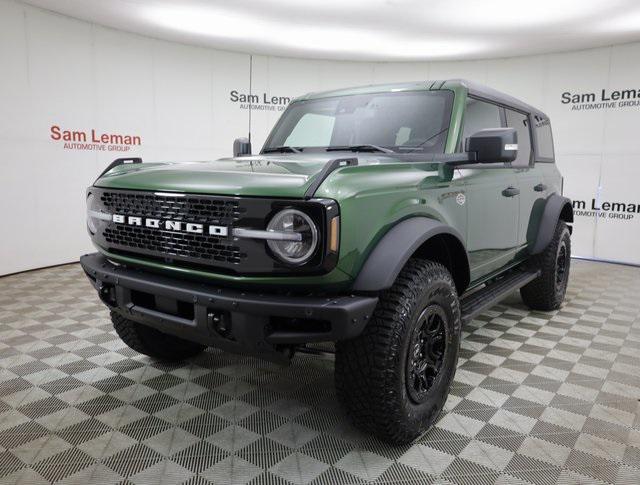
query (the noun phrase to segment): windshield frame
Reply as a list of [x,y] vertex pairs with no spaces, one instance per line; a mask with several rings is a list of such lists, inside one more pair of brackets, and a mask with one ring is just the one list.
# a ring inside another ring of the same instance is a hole
[[[426,96],[433,94],[445,94],[446,98],[445,103],[445,108],[443,111],[442,130],[435,134],[434,137],[442,135],[443,139],[440,145],[441,150],[433,151],[425,151],[418,148],[412,150],[410,146],[406,146],[404,150],[395,150],[396,146],[380,146],[393,150],[393,154],[397,155],[410,154],[422,154],[427,155],[447,153],[447,149],[454,122],[454,118],[455,104],[457,96],[455,91],[450,89],[437,89],[433,90],[425,89],[408,89],[400,91],[384,91],[365,93],[360,92],[351,94],[330,96],[307,99],[300,99],[292,101],[279,118],[273,127],[260,150],[260,154],[265,154],[265,150],[278,148],[277,144],[272,146],[273,139],[281,126],[282,126],[287,115],[291,109],[302,103],[310,103],[323,100],[333,100],[347,97],[369,95],[373,96],[378,95],[390,95],[390,96],[422,93]],[[327,145],[329,146],[313,146],[291,147],[306,153],[323,153],[328,151],[327,149],[336,148],[337,146]],[[350,151],[346,147],[344,151]]]

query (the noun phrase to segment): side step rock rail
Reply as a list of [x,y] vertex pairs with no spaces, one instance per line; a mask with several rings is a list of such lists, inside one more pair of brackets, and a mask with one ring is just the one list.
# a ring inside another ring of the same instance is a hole
[[531,271],[515,270],[507,275],[487,284],[483,287],[464,296],[460,301],[463,325],[469,322],[477,315],[498,303],[513,292],[519,289],[536,278],[540,275],[540,271]]

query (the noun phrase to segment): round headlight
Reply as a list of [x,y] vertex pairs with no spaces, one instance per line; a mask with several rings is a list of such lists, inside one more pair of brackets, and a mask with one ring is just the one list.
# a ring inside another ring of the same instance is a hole
[[268,224],[267,230],[282,233],[291,233],[300,235],[299,240],[268,240],[268,246],[275,255],[286,263],[298,265],[302,264],[311,258],[318,245],[318,231],[316,226],[310,217],[306,214],[298,210],[292,209],[285,209],[275,215]]
[[87,221],[87,225],[89,230],[91,234],[95,234],[97,232],[97,228],[93,217],[92,216],[92,211],[95,198],[94,194],[90,193],[87,197],[86,203],[87,217],[86,216]]

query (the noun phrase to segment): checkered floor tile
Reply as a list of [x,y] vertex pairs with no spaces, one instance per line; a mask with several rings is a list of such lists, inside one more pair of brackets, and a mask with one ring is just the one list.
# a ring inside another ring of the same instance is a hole
[[0,278],[0,483],[141,484],[211,484],[457,483],[461,484],[508,483],[640,483],[640,269],[575,260],[566,304],[557,312],[543,313],[527,311],[516,294],[476,319],[464,329],[461,358],[450,397],[437,426],[411,446],[391,447],[353,429],[336,403],[332,361],[300,355],[289,368],[211,349],[191,361],[171,366],[134,353],[116,337],[106,311],[76,264]]

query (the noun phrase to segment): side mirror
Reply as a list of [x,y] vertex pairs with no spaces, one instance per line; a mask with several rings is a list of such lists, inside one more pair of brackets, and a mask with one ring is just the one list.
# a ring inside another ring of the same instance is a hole
[[251,155],[252,148],[251,147],[251,143],[248,138],[238,138],[234,140],[233,147],[233,156],[236,157],[248,155]]
[[516,159],[518,150],[517,137],[517,131],[513,128],[497,128],[493,129],[484,129],[474,134],[466,140],[466,151],[475,156],[476,163],[499,163],[512,162]]

